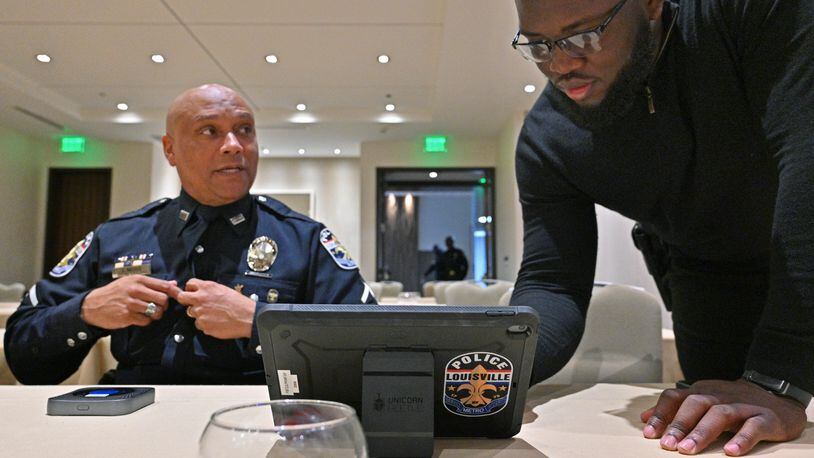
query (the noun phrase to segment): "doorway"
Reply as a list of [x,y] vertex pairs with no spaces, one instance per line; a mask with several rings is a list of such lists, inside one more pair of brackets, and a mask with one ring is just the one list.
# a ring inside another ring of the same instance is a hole
[[480,281],[486,278],[495,278],[495,222],[492,216],[494,212],[494,168],[384,168],[377,170],[377,281],[394,280],[403,283],[405,291],[420,291],[424,281],[446,279],[437,268],[446,251],[445,240],[451,236],[455,248],[461,250],[468,268],[462,278]]
[[111,178],[112,172],[110,168],[90,169],[73,169],[53,168],[49,170],[46,233],[43,261],[43,277],[89,232],[108,219],[110,212]]

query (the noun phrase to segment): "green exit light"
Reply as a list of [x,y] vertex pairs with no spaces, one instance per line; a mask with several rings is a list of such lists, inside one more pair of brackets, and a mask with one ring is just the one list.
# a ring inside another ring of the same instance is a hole
[[446,141],[447,143],[447,137],[443,136],[425,136],[424,148],[425,152],[431,153],[440,152],[447,152]]
[[85,146],[86,138],[77,136],[73,136],[71,137],[63,137],[61,140],[61,153],[83,153],[85,150]]
[[485,184],[487,183],[487,179],[485,177],[481,177],[483,178],[480,178],[480,184]]

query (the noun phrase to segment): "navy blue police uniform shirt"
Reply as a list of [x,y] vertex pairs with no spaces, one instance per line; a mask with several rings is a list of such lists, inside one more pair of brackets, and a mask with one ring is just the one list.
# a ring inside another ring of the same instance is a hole
[[250,196],[222,207],[210,207],[200,204],[183,191],[178,198],[156,201],[138,210],[108,221],[86,236],[49,274],[30,289],[13,315],[8,319],[5,340],[7,361],[17,379],[26,384],[57,384],[76,371],[98,338],[111,335],[111,350],[118,363],[113,383],[190,384],[265,384],[260,345],[255,325],[250,338],[220,340],[197,330],[185,307],[172,300],[164,316],[145,327],[132,326],[119,330],[109,331],[86,324],[80,316],[82,302],[89,292],[125,275],[140,274],[176,281],[181,289],[190,278],[214,281],[234,289],[258,303],[257,314],[265,303],[376,303],[371,291],[364,283],[357,266],[333,234],[320,223],[293,211],[280,202],[265,196]]

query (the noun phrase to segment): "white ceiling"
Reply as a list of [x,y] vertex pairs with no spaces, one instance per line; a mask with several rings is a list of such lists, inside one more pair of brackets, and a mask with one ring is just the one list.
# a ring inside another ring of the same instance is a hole
[[[522,60],[508,45],[517,25],[513,0],[67,0],[0,0],[0,125],[55,138],[66,132],[22,113],[16,106],[65,127],[68,132],[119,140],[149,141],[163,134],[163,118],[168,105],[183,89],[213,81],[239,89],[255,108],[261,147],[269,148],[272,156],[297,156],[298,148],[306,148],[308,156],[333,156],[333,148],[342,148],[342,156],[358,156],[360,143],[367,140],[410,139],[441,132],[452,136],[486,137],[496,135],[511,114],[530,108],[546,81],[534,66]],[[305,124],[292,122],[297,102],[308,104],[307,114],[316,122]],[[397,104],[393,114],[404,121],[398,124],[382,123],[385,103]],[[168,61],[158,66],[149,59],[154,52],[163,54]],[[47,64],[38,63],[34,56],[46,52],[53,60]],[[276,65],[266,63],[263,56],[272,53],[280,58]],[[115,108],[117,102],[127,102],[131,109],[124,114]],[[378,64],[377,55],[384,53],[392,58],[387,65]],[[522,88],[530,83],[539,87],[535,94],[526,94]]]

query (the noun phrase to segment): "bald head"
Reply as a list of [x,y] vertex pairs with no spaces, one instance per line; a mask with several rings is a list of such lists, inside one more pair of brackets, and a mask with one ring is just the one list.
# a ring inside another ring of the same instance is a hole
[[165,155],[170,165],[176,167],[183,189],[200,203],[213,206],[225,205],[243,197],[248,193],[256,175],[258,151],[253,112],[244,99],[230,88],[216,84],[209,84],[184,91],[171,103],[166,120],[166,134],[162,139]]
[[230,88],[222,85],[221,84],[206,84],[186,90],[174,99],[169,108],[167,115],[165,128],[168,135],[172,136],[176,130],[178,122],[186,118],[191,118],[202,107],[213,102],[226,102],[234,104],[236,107],[240,107],[250,114],[254,114],[246,102],[237,92]]

